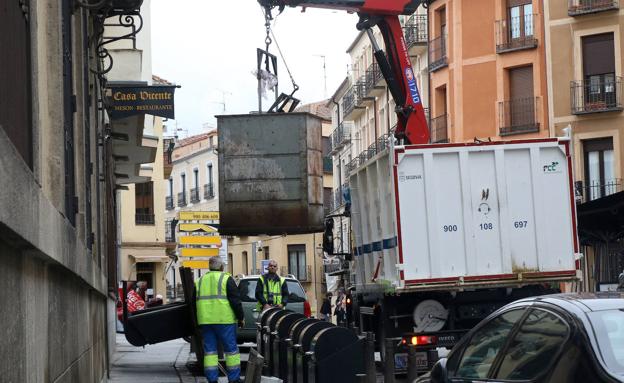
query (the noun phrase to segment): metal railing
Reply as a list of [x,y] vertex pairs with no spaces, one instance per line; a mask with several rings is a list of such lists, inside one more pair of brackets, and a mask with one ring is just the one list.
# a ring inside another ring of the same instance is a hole
[[193,203],[197,203],[201,200],[200,197],[199,188],[192,188],[190,191],[190,202]]
[[346,169],[349,174],[351,172],[363,165],[372,158],[386,149],[390,146],[390,140],[395,140],[394,133],[396,127],[394,127],[387,133],[382,135],[375,140],[368,148],[363,150],[360,154],[356,156],[346,165]]
[[138,225],[152,225],[155,223],[154,214],[135,214],[135,224]]
[[178,195],[177,201],[178,203],[178,207],[182,207],[187,205],[186,193],[184,192],[179,192]]
[[379,66],[377,62],[372,63],[366,71],[365,78],[365,91],[367,95],[377,86],[383,77],[382,73]]
[[570,86],[571,88],[571,110],[572,114],[581,114],[623,110],[622,95],[623,88],[622,77],[618,77],[612,76],[612,78],[599,81],[572,81]]
[[330,208],[330,212],[333,212],[339,209],[346,204],[346,201],[344,197],[344,193],[348,188],[349,187],[348,183],[345,183],[338,188],[333,190],[332,193]]
[[165,222],[165,238],[166,242],[174,242],[176,241],[175,236],[175,229],[173,225],[173,219],[166,219]]
[[531,14],[523,16],[513,17],[496,21],[496,52],[501,53],[519,50],[536,48],[538,44],[538,40],[535,36],[535,24],[538,19],[537,15]]
[[344,115],[344,116],[348,116],[354,109],[356,105],[356,95],[355,90],[352,86],[345,94],[343,97],[342,102],[342,107]]
[[353,86],[355,93],[356,101],[355,99],[356,105],[356,107],[361,105],[362,102],[367,95],[368,91],[367,90],[366,75],[362,75]]
[[618,0],[568,0],[568,16],[574,16],[605,11],[619,9],[619,5]]
[[210,183],[212,184],[205,184],[204,187],[204,199],[211,199],[215,197],[214,188],[214,184]]
[[352,124],[348,124],[343,121],[336,127],[332,133],[331,137],[332,149],[332,153],[338,150],[351,141],[351,132]]
[[324,157],[323,158],[323,171],[324,173],[333,174],[333,161],[332,157],[328,156]]
[[173,196],[167,196],[166,199],[166,210],[172,210],[174,209],[174,205]]
[[442,35],[429,41],[429,56],[430,58],[429,71],[434,71],[448,65],[447,48],[447,35]]
[[591,201],[611,195],[615,193],[624,191],[623,179],[613,179],[605,181],[591,181],[585,185],[582,181],[575,181],[575,194],[577,203],[583,203]]
[[427,19],[427,15],[412,15],[407,21],[403,27],[405,39],[407,44],[408,48],[418,44],[427,44],[428,40]]
[[444,114],[431,119],[430,126],[430,139],[431,143],[442,143],[449,142],[448,135],[448,114]]
[[540,127],[538,116],[539,97],[530,97],[504,101],[499,102],[499,135],[504,136],[514,134],[530,133],[539,131]]
[[309,264],[302,269],[301,268],[297,269],[292,269],[283,265],[280,269],[280,274],[283,276],[289,275],[293,275],[298,281],[303,282],[308,282],[312,281],[312,268]]

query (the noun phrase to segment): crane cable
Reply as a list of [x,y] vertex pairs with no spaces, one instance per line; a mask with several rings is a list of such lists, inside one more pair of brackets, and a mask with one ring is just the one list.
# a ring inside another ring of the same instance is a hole
[[[270,14],[266,12],[264,8],[261,7],[263,13],[265,18],[265,25],[267,33],[265,40],[266,47],[266,51],[268,54],[270,43],[275,42],[278,52],[284,64],[293,86],[293,90],[292,94],[294,94],[299,88],[294,79],[284,56],[271,26],[271,22],[272,18]],[[278,19],[276,15],[275,20]]]

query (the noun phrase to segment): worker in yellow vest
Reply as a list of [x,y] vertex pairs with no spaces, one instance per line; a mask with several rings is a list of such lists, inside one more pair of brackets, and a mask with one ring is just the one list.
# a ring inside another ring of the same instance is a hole
[[288,297],[289,293],[287,285],[284,279],[277,275],[277,262],[274,260],[269,260],[266,274],[260,276],[259,280],[256,286],[255,295],[256,299],[258,302],[257,309],[263,311],[271,307],[275,307],[284,308],[288,302]]
[[203,275],[196,283],[196,301],[197,321],[203,337],[204,355],[203,363],[205,375],[210,383],[218,383],[218,363],[217,340],[223,345],[229,382],[240,382],[240,355],[236,340],[236,325],[244,326],[244,314],[238,289],[232,277],[228,274],[223,272],[224,266],[222,259],[217,255],[209,259],[209,272]]

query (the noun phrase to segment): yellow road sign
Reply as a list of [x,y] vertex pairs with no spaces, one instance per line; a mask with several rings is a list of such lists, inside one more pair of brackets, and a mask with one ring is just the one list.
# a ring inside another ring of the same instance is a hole
[[179,225],[179,231],[184,232],[188,232],[203,231],[207,233],[210,233],[217,232],[217,229],[213,227],[206,224],[193,224],[185,223]]
[[179,244],[190,245],[221,245],[221,237],[219,236],[191,235],[193,236],[179,236]]
[[195,269],[208,269],[209,267],[209,262],[207,261],[183,261],[183,266],[188,268]]
[[201,212],[179,212],[179,220],[183,221],[186,220],[204,220],[219,221],[219,212],[217,211],[205,212]]
[[206,257],[215,256],[219,255],[219,248],[180,248],[179,250],[180,254],[179,255],[183,257]]

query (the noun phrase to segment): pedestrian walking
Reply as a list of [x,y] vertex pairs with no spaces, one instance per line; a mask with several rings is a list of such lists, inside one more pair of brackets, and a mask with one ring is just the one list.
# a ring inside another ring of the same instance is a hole
[[277,269],[278,265],[275,260],[269,260],[267,269],[268,271],[266,275],[261,275],[256,286],[255,297],[258,302],[257,309],[263,311],[271,307],[275,307],[284,308],[287,304],[289,291],[284,279],[277,275]]
[[223,262],[219,256],[214,256],[209,259],[209,272],[203,275],[196,283],[197,301],[196,299],[197,320],[203,338],[204,354],[203,366],[206,378],[211,383],[216,383],[218,379],[218,363],[217,340],[223,345],[229,382],[240,382],[241,367],[239,351],[236,340],[236,324],[243,328],[244,322],[244,315],[239,293],[233,278],[228,274],[223,272],[224,266]]
[[340,290],[336,303],[334,313],[336,317],[336,325],[343,327],[347,327],[346,298],[343,290]]
[[326,321],[331,322],[332,311],[331,306],[332,308],[331,301],[332,297],[332,293],[331,292],[327,292],[322,304],[319,314],[320,314],[320,319]]

